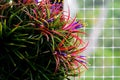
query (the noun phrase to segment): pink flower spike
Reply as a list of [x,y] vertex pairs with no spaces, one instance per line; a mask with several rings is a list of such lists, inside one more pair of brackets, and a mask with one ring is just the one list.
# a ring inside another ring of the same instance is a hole
[[86,60],[86,57],[84,56],[77,56],[77,58],[84,60]]
[[38,0],[22,0],[22,3],[26,4],[29,3],[33,2],[38,3],[40,1]]

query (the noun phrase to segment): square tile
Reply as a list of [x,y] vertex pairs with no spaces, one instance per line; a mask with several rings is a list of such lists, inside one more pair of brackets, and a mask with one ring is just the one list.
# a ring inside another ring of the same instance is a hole
[[[113,63],[112,58],[105,58],[104,61],[104,66],[112,66]],[[106,56],[105,55],[105,57],[106,57]]]
[[114,8],[120,8],[120,4],[119,6],[120,0],[114,0]]
[[[112,47],[113,43],[112,39],[104,39],[104,47]],[[106,31],[106,33],[107,33],[107,32]],[[109,33],[109,32],[108,31],[108,33]]]
[[119,76],[120,78],[120,68],[115,68],[114,70],[114,74],[115,76]]
[[112,68],[104,68],[104,76],[107,76],[111,77],[113,73],[112,70]]
[[95,76],[102,76],[103,74],[103,68],[95,68]]
[[113,35],[113,29],[112,28],[110,29],[104,29],[104,37],[107,38],[111,38]]
[[120,29],[114,29],[114,37],[116,37],[120,39]]
[[120,47],[120,38],[118,39],[114,39],[114,47]]
[[95,66],[103,66],[103,62],[104,63],[102,58],[95,58],[95,64],[94,62]]
[[[120,18],[120,7],[119,9],[115,9],[114,12],[114,17],[116,18]],[[120,5],[119,4],[119,6],[120,6]]]
[[[120,66],[120,58],[115,57],[114,60],[114,66]],[[120,70],[119,68],[118,70]]]

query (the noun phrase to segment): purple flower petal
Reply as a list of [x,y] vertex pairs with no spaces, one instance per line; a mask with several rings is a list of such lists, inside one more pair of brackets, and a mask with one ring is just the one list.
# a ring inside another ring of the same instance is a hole
[[64,52],[57,52],[58,55],[66,56],[68,55]]
[[38,1],[40,0],[35,0],[36,3],[40,2]]
[[78,29],[83,27],[83,24],[81,24],[78,22],[74,22],[71,26],[71,27],[74,26],[72,29],[73,30]]
[[60,55],[65,56],[67,56],[67,54],[63,52],[61,52]]
[[54,18],[51,18],[46,21],[49,23],[54,21]]

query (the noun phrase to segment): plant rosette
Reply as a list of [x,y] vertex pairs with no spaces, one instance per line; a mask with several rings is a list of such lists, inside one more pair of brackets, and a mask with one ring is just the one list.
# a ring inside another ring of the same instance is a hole
[[69,76],[76,76],[80,74],[85,70],[87,69],[87,66],[86,57],[81,54],[85,49],[88,43],[85,42],[82,38],[82,36],[86,34],[81,30],[80,29],[86,25],[80,20],[76,20],[76,17],[72,19],[70,16],[70,13],[68,9],[68,15],[65,15],[66,12],[62,10],[63,6],[63,2],[56,2],[52,3],[48,0],[43,0],[40,2],[32,0],[14,0],[11,2],[7,1],[0,1],[0,79],[3,80],[59,80],[68,79]]

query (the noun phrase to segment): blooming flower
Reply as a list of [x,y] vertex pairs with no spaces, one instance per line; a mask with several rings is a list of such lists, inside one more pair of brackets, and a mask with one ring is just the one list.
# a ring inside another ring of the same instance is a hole
[[56,15],[61,12],[59,11],[62,11],[62,8],[63,4],[61,3],[55,3],[51,5],[50,10],[51,15]]
[[83,24],[79,23],[80,22],[75,22],[70,26],[73,26],[72,30],[78,29],[83,27]]
[[[71,64],[73,64],[68,66],[69,68],[73,65],[74,65],[74,69],[78,68],[80,65],[87,69],[86,65],[87,65],[86,61],[86,57],[81,55],[75,54],[68,54],[64,52],[61,52],[55,51],[56,58],[56,62],[57,64],[56,65],[58,69],[58,67],[60,64],[59,65],[60,62],[58,61],[64,61],[63,64],[66,63]],[[57,69],[56,68],[56,70],[57,70]]]
[[71,22],[71,23],[64,26],[63,29],[66,30],[72,30],[73,31],[81,28],[84,27],[83,23],[82,23],[79,21],[75,21]]

